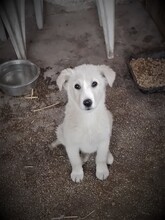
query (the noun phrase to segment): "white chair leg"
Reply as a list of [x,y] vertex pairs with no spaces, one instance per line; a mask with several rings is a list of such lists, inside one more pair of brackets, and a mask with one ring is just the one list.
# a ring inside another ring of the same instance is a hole
[[[26,57],[25,44],[21,26],[21,19],[20,14],[22,14],[22,12],[18,13],[17,2],[8,0],[4,1],[2,2],[4,3],[0,3],[1,5],[0,10],[0,14],[6,29],[7,29],[8,33],[14,48],[17,55],[18,59],[26,59]],[[24,4],[22,4],[21,9],[25,11]],[[21,0],[23,1],[25,0]]]
[[34,8],[35,12],[36,20],[38,28],[41,29],[43,28],[43,0],[33,0],[34,4]]
[[7,38],[4,26],[0,17],[0,40],[3,41],[7,40]]
[[98,13],[100,14],[101,19],[103,27],[104,36],[105,40],[107,55],[107,57],[110,59],[114,57],[114,34],[115,16],[115,0],[97,0]]
[[[101,8],[99,4],[100,4],[100,1],[98,0],[96,0],[97,9],[98,11],[99,23],[101,27],[103,26],[102,21],[101,12]],[[102,4],[102,1],[101,2]]]
[[106,25],[108,37],[108,44],[107,55],[109,59],[113,58],[114,56],[114,43],[115,27],[115,0],[104,0],[104,7],[106,19]]
[[25,25],[25,0],[16,0],[16,2],[19,20],[22,32],[23,39],[25,50],[26,48],[26,40]]
[[106,26],[106,20],[104,8],[104,2],[103,1],[105,0],[97,0],[98,13],[100,18],[99,20],[100,20],[103,27],[104,39],[105,39],[106,49],[107,51],[108,40],[107,27],[106,29],[107,24]]

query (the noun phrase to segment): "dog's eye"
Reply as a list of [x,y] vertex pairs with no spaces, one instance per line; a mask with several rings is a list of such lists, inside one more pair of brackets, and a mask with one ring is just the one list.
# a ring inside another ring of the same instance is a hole
[[95,87],[99,84],[95,81],[93,81],[91,86],[94,87]]
[[75,89],[80,90],[81,88],[82,87],[78,84],[75,84],[74,88],[75,86]]

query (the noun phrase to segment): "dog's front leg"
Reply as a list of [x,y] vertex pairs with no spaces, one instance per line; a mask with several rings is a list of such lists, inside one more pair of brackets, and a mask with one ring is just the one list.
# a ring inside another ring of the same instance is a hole
[[82,178],[83,180],[84,174],[82,166],[82,161],[79,153],[79,149],[75,148],[73,146],[71,147],[67,147],[66,150],[72,167],[71,179],[75,182],[81,182]]
[[102,180],[106,179],[109,175],[109,171],[107,165],[107,161],[108,149],[109,143],[102,143],[102,145],[98,148],[96,158],[96,175],[98,179]]

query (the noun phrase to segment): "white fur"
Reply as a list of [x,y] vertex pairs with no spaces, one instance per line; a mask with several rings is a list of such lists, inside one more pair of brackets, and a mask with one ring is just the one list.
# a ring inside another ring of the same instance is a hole
[[[71,176],[72,180],[76,182],[80,182],[83,178],[84,174],[82,164],[83,166],[83,162],[80,155],[80,151],[88,155],[84,160],[85,162],[87,159],[89,154],[97,152],[96,159],[96,175],[98,179],[103,180],[107,178],[109,174],[107,164],[113,164],[113,157],[109,150],[109,147],[113,121],[112,114],[106,109],[105,102],[105,89],[107,84],[112,87],[113,83],[115,79],[115,72],[107,66],[103,65],[85,65],[85,64],[71,69],[66,69],[62,71],[57,80],[57,84],[60,90],[64,87],[66,89],[68,97],[68,102],[66,106],[64,122],[60,125],[59,125],[56,132],[57,136],[57,140],[51,144],[52,148],[56,147],[60,143],[64,145],[66,149],[72,168]],[[92,104],[88,110],[83,103],[85,99],[90,99],[92,102]],[[75,84],[79,84],[82,88],[78,90],[74,88]],[[99,84],[94,88],[91,86],[94,81]]]

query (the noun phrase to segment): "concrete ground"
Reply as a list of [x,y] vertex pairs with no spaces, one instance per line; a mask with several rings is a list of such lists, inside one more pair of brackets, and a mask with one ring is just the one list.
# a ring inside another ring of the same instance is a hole
[[[36,26],[30,3],[27,8],[27,45],[28,59],[41,66],[41,76],[33,94],[39,98],[30,100],[23,97],[10,97],[0,93],[0,189],[0,211],[1,219],[20,220],[48,220],[63,219],[120,220],[162,220],[164,215],[164,182],[165,112],[165,93],[145,94],[141,93],[135,85],[127,68],[128,59],[131,54],[163,46],[162,38],[155,25],[141,3],[137,1],[128,1],[128,4],[116,4],[115,57],[111,61],[106,58],[105,48],[102,30],[99,26],[97,11],[93,4],[87,9],[68,11],[62,6],[45,3],[44,29],[39,31]],[[50,152],[48,146],[55,138],[55,128],[62,121],[64,114],[64,106],[67,100],[64,92],[59,92],[55,83],[58,72],[67,67],[73,67],[83,63],[104,64],[111,66],[118,74],[113,89],[107,89],[106,105],[114,115],[113,133],[110,147],[115,159],[114,163],[110,168],[110,177],[105,181],[96,180],[94,157],[84,165],[85,177],[82,183],[78,184],[72,182],[70,178],[71,168],[64,148],[60,147]],[[14,51],[9,40],[0,44],[0,62],[16,58]],[[32,111],[55,103],[59,103],[51,108],[36,112]]]

